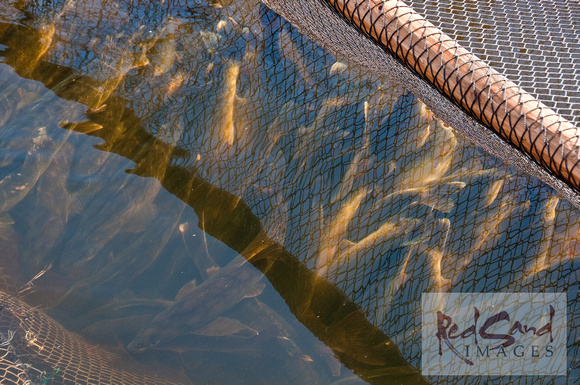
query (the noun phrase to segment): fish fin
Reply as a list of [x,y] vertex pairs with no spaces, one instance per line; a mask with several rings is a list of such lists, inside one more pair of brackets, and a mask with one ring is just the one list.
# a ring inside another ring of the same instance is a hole
[[257,334],[255,330],[245,325],[239,321],[235,319],[224,317],[218,317],[209,324],[201,328],[195,330],[192,334],[207,336],[219,337],[235,335],[243,331],[248,332],[253,335]]
[[429,241],[431,238],[431,234],[421,234],[417,236],[415,236],[401,243],[401,246],[404,247],[412,246],[413,245],[423,243]]
[[16,233],[14,229],[13,230],[14,221],[10,215],[6,213],[0,215],[0,239],[7,240],[11,238],[15,237]]
[[78,214],[82,212],[83,210],[87,205],[87,200],[79,196],[72,196],[71,199],[70,210],[69,214]]
[[331,371],[332,376],[339,376],[341,373],[341,368],[342,366],[340,361],[331,349],[322,343],[320,341],[314,345],[314,349],[316,353],[315,357],[322,359]]
[[243,297],[245,298],[249,298],[256,297],[262,293],[265,287],[265,284],[263,283],[258,283]]
[[193,292],[196,288],[197,287],[197,283],[195,279],[182,286],[182,287],[177,294],[174,301],[178,301],[182,299],[186,296]]
[[345,239],[341,240],[338,247],[337,254],[339,255],[346,250],[356,245],[355,243],[349,240]]
[[80,122],[73,123],[65,122],[59,123],[62,128],[82,133],[87,134],[97,131],[103,128],[103,126],[97,123],[90,121],[84,121]]
[[208,275],[210,277],[214,275],[218,272],[219,272],[220,268],[216,266],[212,266],[206,269],[207,276]]
[[0,213],[0,225],[11,225],[15,224],[15,222],[10,214],[6,213],[2,213],[1,215]]

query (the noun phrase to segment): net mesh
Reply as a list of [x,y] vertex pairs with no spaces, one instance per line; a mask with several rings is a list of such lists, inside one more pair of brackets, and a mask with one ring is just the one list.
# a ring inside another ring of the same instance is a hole
[[[310,1],[269,4],[293,24],[259,2],[227,1],[220,7],[202,1],[160,3],[91,1],[83,2],[31,2],[23,9],[4,13],[20,23],[4,34],[5,61],[24,76],[38,77],[60,96],[89,105],[87,116],[108,131],[103,148],[137,160],[151,156],[120,145],[120,132],[138,128],[175,147],[158,160],[155,176],[163,175],[168,162],[240,198],[260,221],[269,237],[317,274],[338,287],[363,310],[368,320],[396,342],[408,363],[420,367],[421,296],[422,292],[565,291],[568,295],[569,327],[568,352],[569,383],[578,378],[578,237],[580,216],[574,205],[576,193],[534,166],[474,121],[345,21],[328,3]],[[25,226],[32,222],[28,213],[42,207],[46,185],[55,186],[51,196],[77,195],[88,210],[104,212],[110,218],[91,224],[82,213],[72,211],[63,227],[43,247],[26,246],[20,256],[31,273],[51,262],[60,274],[74,274],[79,282],[67,288],[67,300],[82,298],[75,311],[81,314],[97,302],[114,297],[112,288],[150,278],[158,269],[157,256],[170,251],[180,214],[165,209],[148,229],[128,226],[143,220],[143,215],[131,202],[155,203],[160,187],[149,181],[137,183],[114,181],[128,189],[115,204],[95,199],[95,192],[75,189],[68,183],[54,183],[55,173],[42,173],[31,183],[30,192],[2,209]],[[67,149],[59,154],[69,160],[73,180],[107,179],[103,157],[97,167],[84,167],[88,151]],[[18,161],[3,171],[4,180],[35,165]],[[128,248],[115,259],[110,258],[112,246],[120,242]],[[21,201],[34,203],[30,211],[11,210]],[[547,180],[571,199],[564,199],[542,180]],[[378,383],[394,378],[386,375],[367,380]],[[15,119],[6,131],[23,129]],[[178,266],[188,256],[176,256],[172,263]],[[453,382],[476,383],[474,379],[453,378]],[[338,58],[317,44],[338,50]],[[442,91],[452,91],[448,83],[438,83]],[[575,163],[564,163],[562,170],[572,171]],[[123,105],[122,113],[110,108],[114,103]],[[570,118],[577,114],[572,97]],[[452,382],[441,378],[428,378],[433,382]],[[64,67],[70,70],[65,76],[57,72]],[[533,175],[510,166],[515,163]],[[228,220],[244,223],[233,214]],[[521,384],[536,381],[522,377]],[[34,47],[23,53],[20,46]],[[199,279],[204,274],[191,268]],[[178,274],[165,272],[170,280]],[[370,358],[366,364],[380,366]]]
[[79,337],[71,333],[41,311],[32,308],[11,295],[0,292],[0,364],[1,384],[142,384],[146,383],[165,384],[177,384],[165,380],[154,374],[146,374],[150,371],[145,367],[138,365],[125,357],[113,354],[98,346],[91,346]]
[[[578,154],[577,148],[578,136],[576,127],[483,62],[401,1],[354,1],[312,1],[300,6],[291,2],[277,1],[267,3],[324,47],[372,70],[403,83],[426,103],[439,117],[490,152],[537,176],[558,189],[571,201],[577,202],[578,195],[564,185],[576,186]],[[430,87],[427,82],[463,108],[457,108]],[[492,129],[510,144],[503,143],[486,131],[486,127]],[[464,117],[465,112],[486,126]],[[530,157],[546,168],[540,168],[529,161]],[[522,152],[514,152],[510,146],[518,147]],[[557,176],[560,181],[552,177],[550,173]]]

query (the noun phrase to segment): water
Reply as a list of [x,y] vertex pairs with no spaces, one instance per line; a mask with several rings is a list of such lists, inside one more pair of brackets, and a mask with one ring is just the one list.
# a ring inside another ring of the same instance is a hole
[[[568,356],[571,378],[577,377],[576,293],[578,212],[544,184],[494,160],[443,124],[404,88],[334,58],[258,3],[229,1],[222,4],[165,2],[157,6],[136,2],[95,2],[75,4],[65,1],[46,4],[2,4],[2,130],[0,134],[0,242],[3,272],[13,287],[20,287],[45,269],[24,298],[93,343],[130,352],[136,360],[185,374],[194,383],[286,383],[290,384],[422,382],[415,369],[420,365],[420,295],[430,291],[568,291],[570,322]],[[140,333],[155,336],[145,343],[135,338]],[[241,254],[252,264],[237,266]]]

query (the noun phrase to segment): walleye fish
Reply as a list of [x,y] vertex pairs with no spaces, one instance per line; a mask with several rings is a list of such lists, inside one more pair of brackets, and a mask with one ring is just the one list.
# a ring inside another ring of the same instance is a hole
[[537,274],[543,270],[547,269],[549,265],[548,261],[552,246],[552,241],[555,227],[556,209],[561,199],[557,196],[553,196],[547,199],[542,210],[542,220],[539,225],[535,225],[541,229],[542,236],[537,255],[536,256],[531,269],[528,269],[527,275],[532,275]]
[[326,271],[325,266],[332,262],[338,249],[340,243],[344,238],[347,232],[351,220],[358,209],[362,200],[368,194],[365,188],[355,194],[350,201],[341,207],[333,218],[326,224],[320,240],[320,248],[316,267],[320,275],[324,275]]
[[223,98],[221,116],[220,129],[219,133],[220,137],[220,141],[225,143],[229,146],[233,146],[235,135],[234,112],[235,106],[236,88],[240,65],[236,62],[232,62],[227,66],[223,91]]
[[187,295],[184,296],[173,305],[160,313],[147,325],[138,332],[136,337],[128,346],[128,350],[132,352],[140,352],[152,347],[162,347],[164,342],[189,334],[197,329],[204,327],[245,298],[254,297],[258,295],[264,290],[265,284],[259,282],[264,275],[248,263],[244,256],[239,256]]

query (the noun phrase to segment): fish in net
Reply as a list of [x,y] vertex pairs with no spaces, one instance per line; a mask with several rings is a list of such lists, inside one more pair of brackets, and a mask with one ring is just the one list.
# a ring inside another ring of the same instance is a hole
[[70,332],[40,310],[31,307],[16,297],[3,291],[0,294],[0,383],[5,384],[165,384],[176,384],[185,382],[172,382],[165,379],[158,372],[154,373],[145,366],[138,364],[127,357],[109,352],[101,347],[88,344],[81,337]]
[[[221,8],[207,2],[165,2],[150,8],[127,0],[117,9],[107,2],[30,4],[21,23],[44,35],[32,56],[8,55],[6,60],[24,76],[34,74],[34,63],[72,68],[70,77],[47,83],[58,95],[90,106],[87,116],[100,124],[109,119],[124,123],[123,117],[105,116],[114,96],[138,118],[142,129],[160,141],[180,148],[166,152],[168,165],[185,170],[240,199],[258,219],[267,236],[321,278],[333,284],[361,308],[368,321],[389,336],[412,367],[420,367],[420,300],[422,292],[567,291],[569,314],[577,314],[577,189],[575,149],[576,97],[572,89],[567,122],[458,46],[463,26],[452,27],[456,40],[446,37],[401,2],[267,2],[271,9],[257,2],[224,2]],[[121,275],[110,275],[128,267],[108,263],[105,247],[113,239],[102,236],[96,252],[72,243],[56,259],[49,249],[29,258],[36,269],[52,261],[64,273],[100,260],[104,265],[69,292],[86,294],[82,287],[101,288],[121,280]],[[577,320],[572,315],[567,347],[570,382],[578,376]],[[561,64],[574,48],[575,12],[563,13],[572,22],[563,39]],[[166,167],[138,167],[134,173],[164,179]],[[115,145],[114,134],[108,148],[134,160],[146,156]],[[498,136],[529,152],[547,172]],[[467,378],[427,378],[433,382],[474,382]],[[446,2],[426,8],[444,16]],[[91,12],[104,4],[112,8],[106,16]],[[388,382],[392,372],[366,380]],[[464,80],[480,80],[477,91]],[[246,234],[256,234],[248,225]],[[476,52],[477,40],[469,47]]]

